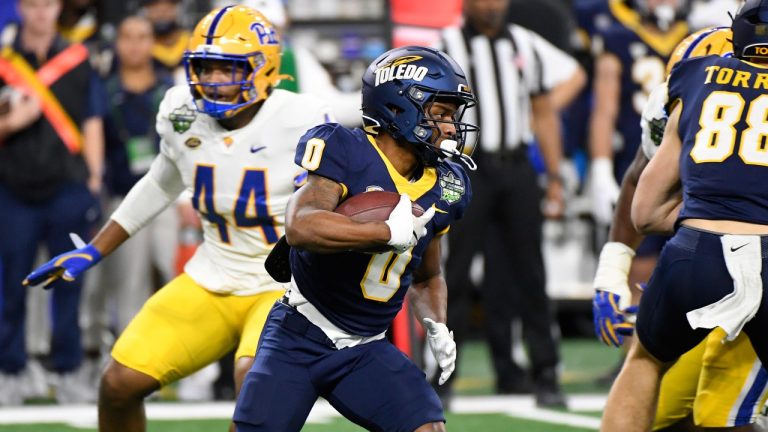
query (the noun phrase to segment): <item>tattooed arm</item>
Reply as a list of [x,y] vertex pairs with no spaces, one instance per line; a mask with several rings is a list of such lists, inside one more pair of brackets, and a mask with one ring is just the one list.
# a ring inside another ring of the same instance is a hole
[[342,187],[338,183],[318,175],[310,174],[306,185],[300,188],[290,199],[286,213],[286,239],[291,246],[305,249],[315,252],[332,252],[348,250],[362,250],[385,247],[390,238],[390,228],[383,222],[356,222],[346,216],[333,212],[342,197]]

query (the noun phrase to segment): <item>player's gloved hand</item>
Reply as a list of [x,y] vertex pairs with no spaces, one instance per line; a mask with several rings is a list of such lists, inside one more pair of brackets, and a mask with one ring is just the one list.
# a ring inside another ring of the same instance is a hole
[[412,215],[412,204],[410,198],[407,194],[401,194],[399,203],[392,211],[386,223],[390,230],[390,239],[387,243],[398,253],[402,253],[416,245],[419,239],[423,237],[427,232],[426,225],[434,215],[434,208],[431,208],[418,217]]
[[441,370],[441,374],[438,382],[440,386],[445,383],[453,372],[455,368],[457,353],[456,344],[453,338],[453,332],[448,330],[447,326],[442,323],[438,323],[429,318],[424,318],[423,322],[427,335],[427,342]]
[[641,128],[641,146],[644,154],[650,160],[658,149],[661,143],[668,118],[665,107],[668,101],[668,89],[665,82],[655,88],[650,94],[642,113],[640,122]]
[[618,305],[619,301],[619,296],[609,292],[598,290],[595,294],[593,301],[593,310],[595,330],[599,339],[607,345],[613,345],[619,348],[623,342],[623,336],[631,336],[634,330],[634,315],[637,311],[637,306],[631,306],[626,309],[620,309]]
[[614,177],[612,161],[606,158],[597,158],[592,161],[590,168],[590,191],[592,202],[592,212],[596,222],[603,225],[610,225],[613,218],[614,207],[618,199],[619,193],[619,187]]
[[72,281],[82,273],[99,262],[102,257],[98,250],[93,246],[89,244],[85,244],[80,237],[75,234],[69,234],[78,248],[55,257],[43,265],[31,272],[23,281],[23,285],[37,286],[42,284],[44,289],[49,289],[51,284],[60,278],[66,281]]
[[424,212],[421,216],[413,216],[413,223],[414,227],[413,232],[416,238],[416,242],[426,235],[428,231],[426,227],[427,223],[431,220],[435,213],[435,208],[436,207],[432,206]]
[[634,250],[625,244],[618,242],[609,242],[604,245],[599,258],[596,274],[593,284],[596,292],[593,301],[593,314],[595,330],[598,339],[609,345],[620,346],[623,341],[623,336],[631,335],[633,331],[634,314],[637,310],[637,306],[630,306],[631,295],[628,284],[628,275],[632,260],[635,254]]

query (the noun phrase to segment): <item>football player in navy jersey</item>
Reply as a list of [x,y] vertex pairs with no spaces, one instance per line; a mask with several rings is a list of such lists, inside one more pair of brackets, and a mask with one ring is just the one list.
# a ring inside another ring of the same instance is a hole
[[592,48],[596,56],[594,70],[593,110],[590,122],[591,190],[593,205],[593,215],[598,222],[610,224],[613,206],[618,195],[618,182],[622,179],[640,144],[640,114],[651,91],[666,79],[665,66],[673,50],[688,34],[688,26],[682,18],[683,11],[687,8],[687,0],[610,0],[608,3],[612,19],[611,24],[597,30],[593,38]]
[[[452,221],[462,216],[472,193],[464,167],[447,159],[454,156],[473,168],[474,161],[462,152],[465,142],[477,129],[461,121],[462,113],[476,103],[461,68],[443,52],[421,47],[402,47],[383,54],[370,65],[363,77],[362,106],[365,129],[348,129],[336,124],[325,124],[309,130],[300,141],[295,161],[309,172],[308,181],[288,202],[285,237],[290,246],[291,285],[285,297],[273,307],[259,346],[254,366],[247,375],[234,415],[238,431],[299,431],[317,398],[323,396],[344,416],[368,430],[443,431],[444,416],[440,401],[421,371],[384,337],[407,292],[413,308],[426,327],[428,343],[442,371],[441,384],[453,373],[457,348],[446,325],[446,286],[440,268],[440,236],[448,231]],[[333,211],[344,199],[376,189],[401,193],[400,201],[386,221],[358,222]],[[411,199],[427,210],[420,217],[411,214]]]
[[[768,194],[764,185],[768,179],[768,154],[765,149],[765,137],[768,133],[768,32],[768,0],[748,0],[734,19],[732,25],[734,57],[706,56],[682,61],[673,70],[668,81],[669,99],[667,110],[670,114],[661,147],[641,175],[632,205],[632,221],[641,232],[676,232],[664,248],[649,284],[642,297],[636,327],[637,335],[623,368],[610,393],[602,425],[604,431],[648,431],[652,422],[660,378],[672,362],[703,340],[713,328],[719,327],[724,335],[722,343],[731,345],[744,330],[762,363],[768,362],[768,313],[764,289],[768,278]],[[768,376],[758,365],[755,370],[758,382],[749,392],[761,391]],[[753,408],[749,406],[737,414],[749,416]]]

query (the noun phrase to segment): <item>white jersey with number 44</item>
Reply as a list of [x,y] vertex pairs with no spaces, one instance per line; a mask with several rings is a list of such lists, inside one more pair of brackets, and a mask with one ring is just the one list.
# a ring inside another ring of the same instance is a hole
[[156,127],[161,138],[161,151],[178,170],[186,193],[190,195],[194,206],[200,212],[205,240],[185,267],[185,272],[204,288],[214,292],[241,295],[248,295],[276,289],[276,284],[264,269],[264,259],[283,233],[286,203],[304,175],[294,164],[295,149],[300,138],[309,128],[331,120],[330,108],[317,98],[275,89],[249,124],[233,131],[226,130],[213,118],[195,110],[188,85],[171,88],[161,103]]

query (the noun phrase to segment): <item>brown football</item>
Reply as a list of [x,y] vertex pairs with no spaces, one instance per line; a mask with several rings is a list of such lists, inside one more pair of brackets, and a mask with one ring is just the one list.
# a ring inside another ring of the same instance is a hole
[[[362,222],[373,221],[386,221],[398,203],[400,198],[399,194],[395,192],[381,191],[371,191],[352,196],[341,203],[334,211],[347,216],[354,220]],[[412,212],[414,216],[419,216],[424,213],[424,209],[418,204],[414,202],[412,205]]]

